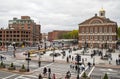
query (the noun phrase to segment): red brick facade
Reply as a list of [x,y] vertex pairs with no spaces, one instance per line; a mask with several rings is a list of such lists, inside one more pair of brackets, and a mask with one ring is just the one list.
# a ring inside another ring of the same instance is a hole
[[4,43],[7,41],[12,42],[10,43],[15,42],[20,43],[24,41],[34,43],[39,42],[41,39],[41,30],[40,32],[41,28],[41,25],[36,24],[34,21],[35,20],[30,19],[30,17],[28,16],[21,16],[21,19],[13,18],[13,20],[9,20],[9,24],[8,25],[9,29],[1,29],[0,32],[1,37],[0,35],[0,41]]
[[59,30],[54,30],[53,32],[49,32],[48,35],[48,40],[51,41],[55,40],[60,39],[59,37],[63,34],[70,32],[72,31]]
[[[103,11],[100,11],[100,15],[98,17],[96,13],[95,16],[79,24],[79,45],[80,47],[84,47],[85,46],[85,42],[87,43],[89,48],[95,48],[95,47],[99,48],[103,48],[105,47],[105,43],[106,44],[108,48],[114,48],[116,47],[117,37],[117,23],[112,21],[109,19],[105,17],[105,13],[104,9]],[[104,15],[101,15],[101,12],[104,14]]]

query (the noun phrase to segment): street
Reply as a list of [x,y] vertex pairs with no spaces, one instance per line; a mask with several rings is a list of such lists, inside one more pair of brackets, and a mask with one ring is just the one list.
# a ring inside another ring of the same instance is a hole
[[[92,49],[89,49],[85,55],[79,53],[83,51],[81,50],[72,51],[70,54],[69,51],[70,50],[65,50],[66,54],[64,58],[62,55],[61,55],[57,57],[54,58],[55,60],[55,62],[53,62],[52,63],[53,57],[49,55],[54,52],[52,51],[47,51],[46,54],[42,55],[41,56],[41,67],[38,67],[38,60],[39,56],[35,57],[32,57],[29,65],[30,69],[30,74],[28,75],[23,74],[15,73],[5,71],[1,71],[0,69],[0,79],[22,79],[20,78],[25,79],[38,79],[38,75],[41,74],[43,74],[43,70],[46,66],[47,70],[49,67],[51,70],[51,77],[54,73],[58,78],[62,78],[64,79],[64,78],[66,74],[66,72],[70,71],[71,73],[71,78],[76,78],[77,74],[77,70],[76,72],[75,68],[70,68],[70,65],[74,63],[76,61],[75,58],[76,54],[80,54],[81,58],[81,62],[84,62],[85,66],[85,71],[87,75],[91,72],[92,66],[89,70],[89,68],[87,68],[87,63],[90,62],[91,62],[92,65],[94,61],[95,63],[95,64],[99,65],[100,64],[106,64],[110,65],[109,64],[108,60],[102,60],[101,61],[100,56],[97,55],[93,57],[95,58],[91,58],[90,54],[92,53]],[[33,49],[36,49],[37,51],[37,47],[27,47],[25,48],[18,48],[16,52],[17,58],[14,58],[13,55],[13,49],[11,48],[7,51],[0,51],[0,54],[5,56],[5,59],[1,61],[3,61],[8,67],[11,63],[15,63],[13,64],[18,68],[16,69],[20,69],[23,64],[24,64],[27,69],[27,60],[26,62],[25,57],[22,52]],[[119,77],[119,74],[118,73],[120,70],[116,70],[109,68],[111,69],[103,68],[95,67],[95,68],[90,75],[93,79],[97,79],[97,78],[99,79],[102,75],[103,77],[105,73],[108,73],[109,76],[113,76],[114,78],[114,76]],[[111,64],[116,66],[115,60],[119,54],[117,50],[116,53],[112,53],[112,59]],[[71,58],[69,58],[69,62],[67,64],[66,59],[66,58],[70,56],[71,54]],[[55,52],[59,53],[63,51],[60,50],[55,50]],[[82,72],[81,69],[79,74],[81,77],[82,73]],[[103,54],[105,54],[105,50],[101,50],[103,51]],[[72,58],[72,57],[74,57],[73,61]]]

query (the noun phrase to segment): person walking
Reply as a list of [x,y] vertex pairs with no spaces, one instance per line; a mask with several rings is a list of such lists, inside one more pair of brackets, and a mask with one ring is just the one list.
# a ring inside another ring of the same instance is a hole
[[118,60],[116,58],[116,65],[118,65]]
[[39,79],[43,79],[41,74],[39,74]]
[[66,74],[65,79],[70,79],[71,75],[70,71],[69,70]]
[[48,75],[47,74],[47,69],[48,68],[44,67],[43,72],[44,76]]
[[54,75],[53,73],[52,79],[56,79],[55,73]]
[[51,68],[48,68],[48,79],[51,79]]
[[67,59],[67,63],[69,63],[69,57],[67,57],[66,61]]

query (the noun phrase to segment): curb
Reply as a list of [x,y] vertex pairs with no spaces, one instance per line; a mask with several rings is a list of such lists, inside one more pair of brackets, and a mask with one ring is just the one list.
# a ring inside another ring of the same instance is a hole
[[107,68],[120,69],[120,66],[110,65],[95,65],[95,67]]

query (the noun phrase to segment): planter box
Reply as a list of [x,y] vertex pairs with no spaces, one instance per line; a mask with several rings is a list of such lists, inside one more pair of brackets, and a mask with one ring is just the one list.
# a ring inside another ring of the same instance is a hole
[[26,72],[28,70],[24,69],[20,69],[19,72]]
[[0,68],[5,68],[5,65],[0,65]]
[[9,67],[8,70],[15,70],[17,68],[13,67]]

